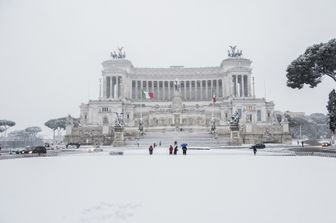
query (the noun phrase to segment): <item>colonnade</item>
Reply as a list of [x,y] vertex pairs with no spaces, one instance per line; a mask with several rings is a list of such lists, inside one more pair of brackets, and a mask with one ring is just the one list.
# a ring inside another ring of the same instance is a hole
[[110,99],[117,99],[121,97],[121,84],[122,77],[120,76],[105,76],[104,79],[103,94],[105,98]]
[[[189,80],[180,80],[181,94],[184,101],[202,101],[210,100],[215,94],[217,98],[226,96],[230,92],[235,97],[246,97],[251,96],[250,81],[247,75],[232,75],[232,82],[230,91],[225,91],[225,87],[230,87],[225,85],[223,79]],[[130,85],[127,85],[125,90],[130,92],[125,95],[127,97],[131,96],[132,99],[137,100],[141,100],[141,90],[149,91],[154,93],[154,101],[170,101],[174,94],[175,89],[174,85],[176,81],[170,80],[131,80]],[[105,99],[118,99],[122,97],[122,76],[104,76],[103,93]]]
[[233,96],[238,97],[246,97],[250,96],[250,85],[248,75],[232,75],[233,91]]
[[[184,101],[205,100],[211,100],[214,94],[217,97],[222,97],[225,95],[224,90],[224,81],[221,79],[217,79],[213,80],[179,80],[180,84],[181,94]],[[175,89],[174,85],[174,81],[163,80],[161,81],[139,80],[132,80],[132,99],[139,100],[141,99],[141,91],[143,90],[153,92],[155,101],[169,101],[173,97]]]

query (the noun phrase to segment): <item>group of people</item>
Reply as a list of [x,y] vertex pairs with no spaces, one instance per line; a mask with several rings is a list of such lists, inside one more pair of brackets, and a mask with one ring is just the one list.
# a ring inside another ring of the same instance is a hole
[[[176,140],[174,143],[174,147],[173,145],[170,145],[168,149],[169,151],[169,155],[177,155],[178,149],[178,145]],[[155,144],[149,146],[149,155],[152,155],[155,147],[156,147],[156,143],[153,143]],[[181,145],[182,149],[183,155],[186,155],[187,151],[187,144],[183,144]],[[161,147],[161,142],[159,144]]]

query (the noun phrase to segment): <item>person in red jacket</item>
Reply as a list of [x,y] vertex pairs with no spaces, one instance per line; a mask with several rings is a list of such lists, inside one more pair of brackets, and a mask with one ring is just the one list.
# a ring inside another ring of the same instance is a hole
[[169,155],[172,155],[173,153],[173,146],[171,144],[169,147]]

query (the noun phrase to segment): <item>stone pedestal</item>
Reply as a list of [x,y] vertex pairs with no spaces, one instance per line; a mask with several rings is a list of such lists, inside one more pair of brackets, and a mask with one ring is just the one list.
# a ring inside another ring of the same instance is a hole
[[245,126],[245,132],[249,134],[253,133],[253,127],[251,123],[247,123]]
[[179,92],[176,92],[173,97],[172,100],[172,108],[173,112],[182,112],[183,106],[182,102],[182,98]]
[[102,134],[104,135],[108,135],[110,132],[110,127],[107,125],[103,125]]
[[177,129],[181,127],[181,115],[183,108],[182,98],[179,85],[180,84],[176,83],[176,89],[173,96],[172,101],[172,111],[174,112],[174,116],[173,123]]
[[285,133],[289,133],[289,124],[287,120],[283,120],[285,121],[282,121],[283,132]]
[[233,145],[241,145],[242,143],[241,136],[240,138],[239,126],[230,126],[230,144]]
[[113,146],[116,147],[124,146],[125,145],[124,134],[124,129],[123,127],[115,126],[114,129],[114,135]]

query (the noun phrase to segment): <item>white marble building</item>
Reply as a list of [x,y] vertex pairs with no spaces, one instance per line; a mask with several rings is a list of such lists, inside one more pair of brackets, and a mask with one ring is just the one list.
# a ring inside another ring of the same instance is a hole
[[[126,132],[131,136],[136,134],[140,120],[143,120],[144,132],[159,131],[174,131],[178,129],[185,131],[209,131],[213,121],[216,126],[216,133],[220,136],[229,136],[229,123],[232,114],[236,111],[240,114],[240,130],[244,142],[269,141],[280,141],[289,140],[288,125],[282,113],[274,111],[274,103],[263,98],[256,98],[254,91],[254,85],[252,75],[251,60],[242,57],[241,51],[232,48],[228,57],[221,62],[219,66],[207,67],[195,67],[189,68],[181,66],[172,66],[168,68],[146,68],[136,67],[131,63],[120,50],[119,55],[111,55],[115,57],[103,62],[101,90],[99,100],[91,100],[86,104],[80,104],[80,116],[81,128],[94,128],[103,135],[113,134],[113,124],[116,117],[115,112],[123,113]],[[142,90],[154,92],[154,99],[142,99],[141,94]],[[180,85],[180,101],[176,102],[175,82]],[[212,98],[215,94],[216,102],[212,104]]]

